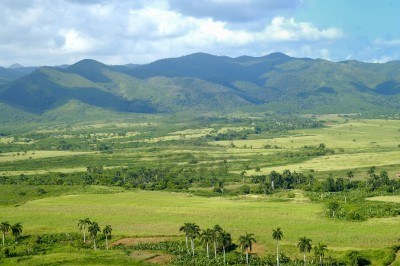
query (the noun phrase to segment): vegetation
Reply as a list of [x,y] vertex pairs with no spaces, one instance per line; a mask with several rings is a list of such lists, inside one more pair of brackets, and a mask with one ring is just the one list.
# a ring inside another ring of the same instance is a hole
[[[165,256],[173,264],[219,265],[232,264],[269,265],[293,265],[301,263],[325,265],[354,265],[358,263],[380,265],[387,265],[395,261],[398,243],[397,221],[400,211],[398,169],[398,135],[400,123],[392,119],[366,120],[358,116],[339,116],[308,118],[265,114],[252,117],[202,117],[194,122],[168,120],[155,116],[145,116],[134,122],[118,122],[83,125],[42,125],[6,126],[0,130],[0,209],[4,221],[10,221],[8,230],[1,228],[3,238],[0,256],[6,265],[23,261],[32,266],[43,260],[49,263],[86,264],[94,263],[121,264],[148,262],[155,256]],[[117,243],[131,237],[136,239],[151,237],[161,241],[129,245]],[[299,239],[303,234],[319,244],[300,244]],[[249,234],[253,238],[250,242],[243,241]],[[108,250],[109,259],[104,259],[104,250]],[[102,225],[93,221],[107,222]],[[311,250],[314,256],[307,255]]]

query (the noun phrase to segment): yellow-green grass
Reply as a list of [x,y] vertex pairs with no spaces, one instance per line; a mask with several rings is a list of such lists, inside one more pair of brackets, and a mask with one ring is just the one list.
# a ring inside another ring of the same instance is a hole
[[357,150],[391,148],[397,148],[397,145],[400,144],[400,120],[367,120],[364,122],[355,122],[333,125],[325,128],[300,130],[291,131],[289,136],[269,139],[256,139],[212,142],[216,144],[227,146],[233,143],[236,147],[251,146],[254,148],[261,148],[266,144],[279,146],[288,149],[299,148],[305,145],[317,145],[324,142],[329,148],[342,148],[348,152]]
[[368,200],[374,201],[391,202],[400,203],[400,196],[398,195],[395,195],[391,196],[377,196],[369,198],[365,198]]
[[[255,169],[246,171],[249,175],[270,173],[272,171],[282,171],[286,169],[293,171],[307,171],[311,169],[318,171],[333,171],[338,170],[362,168],[374,165],[378,167],[399,164],[400,160],[400,151],[392,151],[388,152],[372,152],[352,154],[341,154],[317,157],[301,163],[272,167],[261,167],[260,172],[255,172]],[[396,175],[389,177],[392,178],[398,177]],[[400,170],[400,164],[399,166],[399,172]]]
[[[105,252],[102,250],[95,251],[91,250],[80,250],[67,246],[64,252],[60,252],[40,255],[20,257],[14,258],[10,258],[4,261],[4,265],[32,266],[33,265],[104,265],[150,265],[145,263],[136,261],[133,259],[125,255],[122,251],[116,250],[112,250]],[[0,264],[2,264],[0,260]]]
[[45,158],[58,157],[62,157],[80,155],[89,154],[94,152],[81,152],[71,151],[41,150],[37,150],[35,151],[22,152],[16,153],[18,152],[4,153],[0,154],[0,162],[8,162],[20,160],[37,159]]
[[292,250],[300,237],[305,236],[312,238],[315,243],[322,242],[327,244],[330,249],[337,250],[373,248],[397,245],[399,218],[372,219],[364,222],[352,222],[326,218],[323,205],[302,200],[285,201],[259,198],[204,198],[181,193],[153,192],[139,191],[104,195],[96,194],[74,195],[55,197],[32,201],[17,207],[0,207],[1,218],[10,222],[21,222],[24,227],[24,232],[28,234],[51,232],[66,232],[77,231],[77,221],[88,216],[93,220],[99,222],[100,226],[112,225],[114,235],[139,236],[156,236],[175,235],[179,234],[178,228],[185,222],[195,222],[204,228],[219,224],[231,233],[236,241],[241,234],[248,232],[254,233],[259,242],[265,245],[267,249],[273,252],[275,243],[271,237],[272,229],[278,226],[283,229],[284,237],[282,242],[284,249]]

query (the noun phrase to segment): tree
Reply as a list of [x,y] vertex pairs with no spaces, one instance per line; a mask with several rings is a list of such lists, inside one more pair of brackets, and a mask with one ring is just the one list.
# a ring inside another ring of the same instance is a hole
[[347,171],[347,176],[350,180],[350,182],[351,182],[354,176],[354,171],[352,170],[348,172]]
[[16,223],[10,227],[12,235],[13,235],[16,241],[18,237],[19,237],[22,232],[22,230],[23,228],[21,223]]
[[239,239],[239,246],[240,246],[242,250],[242,254],[245,250],[246,254],[246,264],[249,265],[249,250],[251,253],[252,249],[252,244],[257,242],[253,236],[255,235],[252,233],[247,233],[243,236],[240,236]]
[[317,255],[319,258],[320,265],[323,265],[323,260],[325,253],[325,252],[327,249],[327,245],[326,245],[322,243],[318,243],[318,245],[314,247],[314,252],[316,257]]
[[215,225],[213,229],[213,236],[214,252],[214,256],[216,259],[217,255],[217,243],[220,233],[224,231],[223,230],[219,225]]
[[218,236],[218,242],[222,247],[223,251],[223,255],[224,265],[226,262],[226,248],[230,246],[232,244],[232,240],[231,236],[228,232],[224,231],[222,231]]
[[312,247],[311,243],[312,241],[312,240],[306,237],[303,237],[299,239],[299,244],[298,242],[297,246],[299,249],[303,254],[304,265],[306,265],[306,253],[311,251]]
[[341,207],[339,203],[337,201],[333,201],[328,204],[329,216],[331,217],[335,217],[335,214],[339,211]]
[[373,174],[374,175],[377,168],[375,167],[377,166],[372,166],[367,170],[367,173],[371,178]]
[[240,174],[240,175],[242,178],[242,182],[244,185],[245,181],[245,175],[248,173],[246,171],[242,171]]
[[272,235],[273,239],[277,241],[277,258],[276,256],[277,262],[277,266],[279,266],[279,242],[283,237],[283,232],[279,226],[275,231],[275,229],[271,230],[273,231]]
[[8,221],[4,221],[6,222],[1,222],[0,225],[0,230],[2,233],[2,245],[5,246],[5,238],[6,234],[10,229],[11,226],[10,225]]
[[100,228],[97,222],[91,222],[89,226],[88,225],[88,230],[91,236],[92,237],[94,250],[98,249],[97,248],[96,243],[96,237],[98,232],[100,232]]
[[194,239],[198,236],[200,235],[200,227],[194,223],[191,223],[189,227],[189,231],[188,235],[191,241],[192,256],[193,255],[194,257],[195,251],[195,246]]
[[207,258],[209,258],[209,243],[210,245],[213,241],[214,237],[214,230],[207,228],[207,229],[202,231],[200,235],[201,243],[205,243],[206,245]]
[[86,230],[91,223],[90,219],[88,218],[83,219],[79,220],[78,224],[79,230],[83,232],[83,242],[86,243]]
[[108,240],[109,236],[111,239],[111,235],[112,229],[111,225],[106,225],[102,232],[103,232],[104,235],[106,239],[106,248],[108,251]]
[[184,225],[179,228],[179,232],[180,231],[185,233],[186,244],[187,252],[190,253],[188,244],[189,234],[190,228],[192,224],[193,223],[184,223]]

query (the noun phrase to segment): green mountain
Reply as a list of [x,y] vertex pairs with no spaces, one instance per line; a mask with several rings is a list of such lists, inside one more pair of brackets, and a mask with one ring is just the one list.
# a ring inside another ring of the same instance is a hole
[[18,108],[28,113],[45,114],[52,112],[63,114],[57,110],[94,107],[115,112],[140,113],[204,112],[263,111],[270,110],[278,112],[317,113],[386,112],[398,112],[400,108],[400,61],[394,61],[383,64],[376,64],[353,61],[333,62],[319,59],[295,58],[279,53],[275,53],[261,57],[242,56],[235,58],[199,53],[181,57],[160,60],[144,65],[109,66],[93,60],[86,59],[64,68],[54,67],[42,67],[20,78],[10,76],[0,88],[0,101],[13,108]]

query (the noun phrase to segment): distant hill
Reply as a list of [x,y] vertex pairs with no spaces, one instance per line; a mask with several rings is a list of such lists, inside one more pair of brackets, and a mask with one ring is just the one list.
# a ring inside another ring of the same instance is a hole
[[68,108],[91,106],[116,112],[155,113],[191,111],[232,112],[236,110],[242,111],[261,112],[268,110],[284,113],[325,113],[374,112],[398,112],[400,108],[400,61],[394,61],[383,64],[366,63],[355,61],[333,62],[319,59],[295,58],[279,53],[275,53],[261,57],[242,56],[235,58],[199,53],[181,57],[160,60],[144,65],[132,65],[110,66],[94,60],[86,59],[69,66],[57,67],[43,67],[23,72],[12,72],[22,68],[10,69],[0,68],[0,81],[4,82],[0,89],[0,101],[13,108],[17,108],[29,113],[43,114],[56,111],[72,101]]

